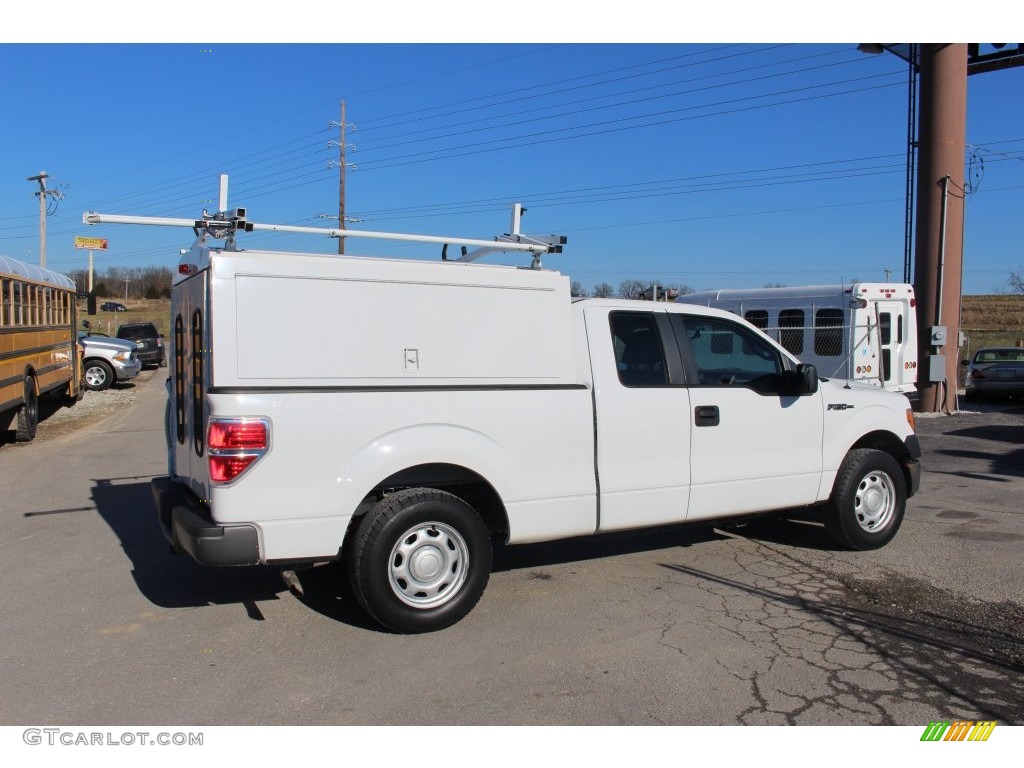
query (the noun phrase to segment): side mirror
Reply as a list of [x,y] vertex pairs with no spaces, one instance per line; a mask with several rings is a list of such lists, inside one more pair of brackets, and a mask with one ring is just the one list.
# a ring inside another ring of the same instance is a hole
[[818,392],[818,374],[816,368],[813,364],[798,364],[796,373],[800,378],[800,388],[799,395],[809,395]]
[[803,396],[813,394],[818,391],[818,376],[816,368],[813,364],[798,364],[795,370],[787,370],[782,372],[780,394],[792,396]]
[[83,328],[87,330],[88,332],[91,328],[91,323],[87,320],[82,320],[81,324]]

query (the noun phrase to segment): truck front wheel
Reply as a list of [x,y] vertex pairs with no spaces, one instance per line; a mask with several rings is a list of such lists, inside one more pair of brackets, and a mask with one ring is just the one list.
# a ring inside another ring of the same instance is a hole
[[834,541],[847,548],[857,550],[870,550],[882,547],[895,536],[903,519],[906,502],[906,483],[901,467],[889,453],[873,449],[856,449],[849,452],[840,467],[825,518],[827,531]]
[[469,613],[479,600],[489,579],[492,557],[489,533],[483,521],[473,508],[454,495],[439,490],[419,488],[402,490],[386,497],[368,512],[355,530],[355,538],[348,561],[349,578],[355,595],[365,610],[376,620],[393,631],[407,633],[436,631],[452,625]]

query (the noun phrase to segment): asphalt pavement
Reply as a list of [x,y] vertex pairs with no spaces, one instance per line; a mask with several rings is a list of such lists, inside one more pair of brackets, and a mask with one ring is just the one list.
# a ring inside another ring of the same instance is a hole
[[165,370],[145,371],[135,383],[133,402],[100,422],[21,445],[0,445],[0,552],[4,567],[0,611],[0,725],[499,724],[575,725],[862,724],[924,725],[942,717],[1024,724],[1024,592],[1019,556],[1024,535],[1024,410],[1018,405],[985,406],[985,413],[919,420],[926,466],[920,494],[910,501],[904,527],[888,548],[868,553],[839,552],[806,513],[729,527],[679,527],[501,549],[487,590],[476,610],[453,628],[429,635],[399,636],[380,630],[353,605],[331,567],[300,573],[304,596],[291,594],[275,568],[207,569],[168,551],[155,522],[148,480],[166,470],[162,426]]

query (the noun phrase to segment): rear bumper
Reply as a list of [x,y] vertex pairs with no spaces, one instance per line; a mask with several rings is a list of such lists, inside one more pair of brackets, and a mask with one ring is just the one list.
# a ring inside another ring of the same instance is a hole
[[144,350],[140,349],[136,353],[139,360],[142,364],[158,364],[162,362],[164,358],[164,352],[162,348],[156,348]]
[[255,526],[247,524],[231,525],[221,525],[212,521],[206,508],[188,489],[174,482],[168,477],[159,477],[150,481],[161,529],[175,551],[187,553],[200,564],[214,566],[243,565],[260,564],[259,536]]

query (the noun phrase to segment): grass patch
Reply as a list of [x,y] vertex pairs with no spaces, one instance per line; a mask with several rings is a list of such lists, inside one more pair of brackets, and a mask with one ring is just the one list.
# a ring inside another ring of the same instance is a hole
[[[93,332],[101,332],[111,336],[116,336],[117,330],[122,324],[141,322],[153,322],[159,332],[166,337],[170,334],[170,300],[166,299],[123,301],[112,297],[112,299],[97,299],[97,315],[89,316],[86,312],[86,302],[82,300],[78,302],[79,312],[79,322],[87,320],[91,323]],[[121,302],[128,308],[128,312],[98,312],[99,305],[108,300]]]

